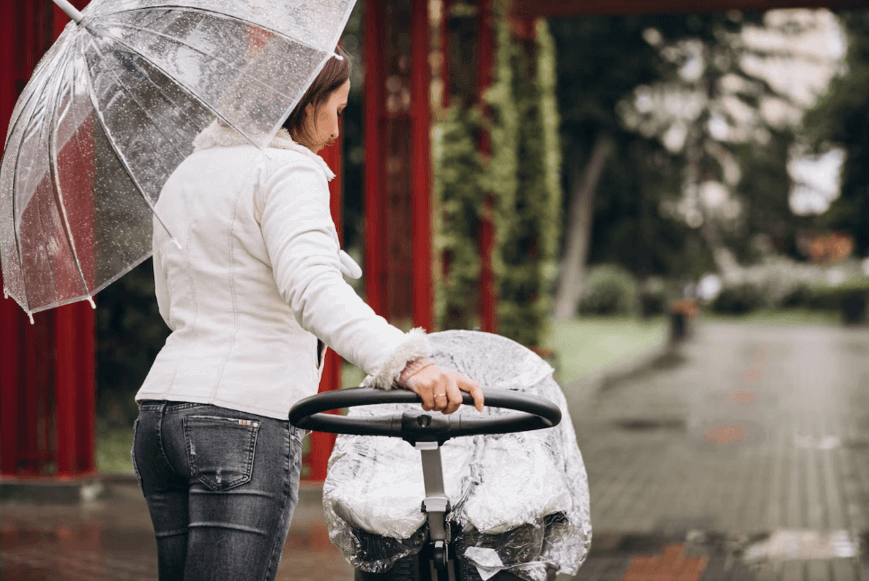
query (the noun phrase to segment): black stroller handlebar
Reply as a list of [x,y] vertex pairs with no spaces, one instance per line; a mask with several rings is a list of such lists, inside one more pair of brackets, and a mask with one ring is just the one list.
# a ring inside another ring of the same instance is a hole
[[[441,414],[437,412],[366,418],[351,418],[341,415],[322,413],[331,410],[359,406],[394,403],[420,403],[421,399],[415,393],[401,389],[385,391],[380,389],[359,387],[321,393],[304,399],[296,403],[290,411],[289,418],[291,424],[302,429],[340,434],[399,437],[414,445],[418,442],[437,442],[441,444],[450,438],[484,434],[502,434],[550,428],[560,424],[562,414],[558,407],[544,398],[507,390],[483,389],[486,406],[509,409],[518,412],[505,415],[473,417]],[[473,406],[473,400],[469,393],[463,393],[463,403]]]

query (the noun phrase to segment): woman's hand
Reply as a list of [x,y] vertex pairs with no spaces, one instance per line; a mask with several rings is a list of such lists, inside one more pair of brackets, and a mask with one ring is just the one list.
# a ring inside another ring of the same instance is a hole
[[456,411],[462,403],[462,391],[470,393],[474,401],[476,410],[482,411],[484,403],[482,391],[476,382],[457,372],[441,368],[437,364],[430,360],[424,358],[410,361],[399,377],[398,384],[412,391],[421,397],[424,411],[439,411],[445,414],[450,414]]

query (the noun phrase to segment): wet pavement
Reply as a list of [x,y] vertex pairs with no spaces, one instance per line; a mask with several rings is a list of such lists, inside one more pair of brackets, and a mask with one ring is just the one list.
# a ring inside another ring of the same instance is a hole
[[[586,581],[869,581],[869,559],[866,554],[869,521],[869,330],[816,326],[771,326],[703,323],[693,338],[646,370],[590,394],[583,393],[580,383],[565,390],[589,475],[594,536],[592,552],[575,579]],[[0,503],[0,580],[92,579],[97,580],[155,580],[156,551],[145,506],[134,481],[112,484],[110,497],[74,504]],[[352,578],[352,570],[328,540],[316,489],[305,491],[295,517],[277,579],[328,581]]]
[[592,553],[576,578],[582,580],[723,580],[842,581],[869,580],[869,565],[865,552],[869,494],[869,329],[809,326],[701,325],[694,337],[673,354],[658,361],[656,366],[585,399],[568,390],[573,418],[589,475],[594,536]]

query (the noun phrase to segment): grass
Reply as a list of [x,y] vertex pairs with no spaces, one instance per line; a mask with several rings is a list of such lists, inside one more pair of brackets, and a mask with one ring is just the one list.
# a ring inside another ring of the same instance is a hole
[[707,322],[733,322],[757,324],[786,325],[820,324],[827,325],[841,325],[841,314],[837,311],[823,311],[794,309],[792,310],[770,311],[757,311],[742,315],[724,315],[705,311],[701,314],[700,323]]
[[554,322],[548,346],[558,354],[558,370],[562,385],[566,385],[580,378],[617,363],[640,355],[646,351],[662,344],[666,338],[667,326],[666,318],[661,317],[645,320],[628,317],[585,317],[577,319]]
[[132,426],[128,428],[101,426],[97,432],[96,455],[97,471],[104,473],[121,473],[130,474],[134,473],[131,457],[131,452],[133,433]]

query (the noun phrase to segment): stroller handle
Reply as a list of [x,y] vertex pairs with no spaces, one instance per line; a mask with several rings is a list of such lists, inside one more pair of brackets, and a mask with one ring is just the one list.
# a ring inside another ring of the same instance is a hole
[[[399,437],[414,445],[418,442],[437,442],[441,444],[450,438],[486,434],[501,434],[550,428],[559,424],[562,414],[558,407],[544,398],[507,390],[483,389],[486,406],[509,409],[518,412],[505,415],[473,417],[447,415],[436,413],[422,415],[406,413],[400,416],[391,416],[364,418],[350,418],[340,415],[322,413],[330,410],[358,406],[394,403],[420,403],[421,399],[414,392],[398,389],[387,391],[379,389],[361,387],[326,392],[300,400],[290,409],[289,422],[298,428],[339,434]],[[469,393],[463,393],[463,404],[473,405],[473,400]]]

